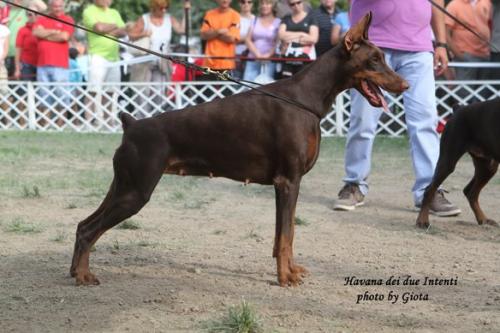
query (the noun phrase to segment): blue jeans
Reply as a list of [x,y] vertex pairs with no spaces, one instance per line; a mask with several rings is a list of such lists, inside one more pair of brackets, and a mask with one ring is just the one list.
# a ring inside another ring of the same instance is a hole
[[37,77],[37,67],[26,63],[21,62],[20,79],[20,80],[25,81],[36,81]]
[[[408,81],[410,88],[403,95],[404,109],[410,144],[410,149],[415,177],[415,182],[412,189],[415,204],[420,204],[426,186],[431,182],[439,154],[439,137],[436,131],[438,117],[436,108],[435,87],[433,64],[433,54],[429,52],[409,52],[384,49],[385,56],[387,64],[401,76]],[[372,149],[378,121],[383,110],[372,107],[362,95],[356,89],[351,89],[351,111],[350,126],[347,137],[345,156],[345,169],[346,175],[343,182],[358,184],[362,193],[366,195],[368,191],[368,184],[367,179],[370,172]],[[394,186],[398,185],[396,180]]]
[[[44,85],[40,85],[38,93],[43,102],[45,107],[49,107],[53,105],[57,102],[59,104],[68,105],[70,104],[69,91],[69,86],[58,86],[55,88],[48,86]],[[42,82],[69,82],[69,73],[66,68],[51,66],[42,66],[37,68],[37,81]],[[57,99],[52,96],[55,95]]]
[[262,73],[262,67],[265,66],[264,71],[265,75],[271,77],[269,78],[274,79],[275,74],[276,64],[270,61],[247,61],[246,64],[243,79],[250,81],[254,81],[256,77]]

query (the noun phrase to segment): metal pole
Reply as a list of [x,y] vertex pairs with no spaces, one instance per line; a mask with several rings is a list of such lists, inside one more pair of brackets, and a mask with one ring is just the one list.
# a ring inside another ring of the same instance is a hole
[[[189,47],[190,27],[190,6],[185,6],[184,10],[185,12],[185,41],[186,53],[189,54]],[[189,71],[190,71],[186,66],[185,68],[185,81],[189,81]],[[185,4],[189,2],[189,0],[185,0]],[[186,61],[187,63],[188,59],[186,56]]]

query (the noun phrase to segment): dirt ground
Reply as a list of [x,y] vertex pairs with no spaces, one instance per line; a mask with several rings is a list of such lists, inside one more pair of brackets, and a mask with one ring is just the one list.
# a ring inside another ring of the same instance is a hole
[[[21,151],[43,143],[46,138],[19,141],[19,159],[9,136],[0,145],[0,192],[0,332],[201,332],[203,322],[221,317],[230,305],[238,305],[244,298],[260,313],[267,332],[500,332],[500,228],[477,225],[461,191],[473,173],[469,158],[464,158],[446,184],[449,198],[463,209],[462,215],[450,218],[431,218],[432,228],[427,231],[416,230],[410,191],[413,175],[404,140],[382,140],[375,151],[370,193],[365,206],[348,213],[334,212],[331,208],[343,175],[343,146],[331,139],[324,140],[317,166],[303,179],[296,215],[307,224],[296,227],[295,250],[296,260],[311,271],[303,285],[295,288],[280,288],[276,283],[275,263],[271,256],[274,232],[274,190],[270,187],[242,184],[223,179],[164,177],[150,203],[132,220],[141,226],[138,230],[112,229],[99,240],[91,257],[91,268],[101,281],[101,286],[76,287],[68,274],[76,225],[96,208],[104,193],[111,175],[110,160],[119,138],[98,137],[88,144],[95,153],[82,153],[77,150],[61,156],[49,148],[27,160]],[[496,176],[482,193],[482,207],[494,219],[499,219],[500,182]],[[15,221],[35,224],[39,232],[15,232],[11,230]],[[345,278],[382,280],[382,285],[345,285]],[[422,285],[426,278],[456,280],[456,285]],[[38,183],[41,196],[25,194],[35,189],[29,179],[43,176],[46,182]],[[385,285],[390,277],[399,279],[400,285]],[[403,285],[407,276],[420,285]],[[89,169],[96,173],[80,179]],[[389,295],[400,296],[394,304]],[[367,300],[356,301],[366,293]],[[29,190],[21,194],[22,184]]]

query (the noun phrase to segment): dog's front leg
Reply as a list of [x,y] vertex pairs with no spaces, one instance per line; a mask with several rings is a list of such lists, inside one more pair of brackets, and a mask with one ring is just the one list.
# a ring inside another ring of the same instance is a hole
[[295,209],[299,191],[300,183],[300,179],[292,180],[281,176],[275,178],[274,184],[276,195],[276,226],[275,241],[273,255],[277,261],[277,265],[278,281],[281,286],[296,286],[301,283],[303,275],[307,272],[305,268],[295,264],[293,258],[294,219],[295,213]]

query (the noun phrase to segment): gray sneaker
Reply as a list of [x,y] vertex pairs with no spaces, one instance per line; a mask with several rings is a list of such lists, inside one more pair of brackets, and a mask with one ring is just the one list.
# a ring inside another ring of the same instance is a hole
[[339,193],[338,198],[335,202],[333,208],[334,210],[345,211],[349,211],[353,210],[358,206],[364,205],[364,196],[361,192],[357,184],[350,183],[346,183]]
[[[459,215],[461,211],[457,206],[453,204],[445,198],[444,194],[446,191],[440,188],[436,193],[430,205],[429,210],[430,214],[440,217],[447,217]],[[420,210],[421,205],[420,204],[416,205],[416,210]]]

